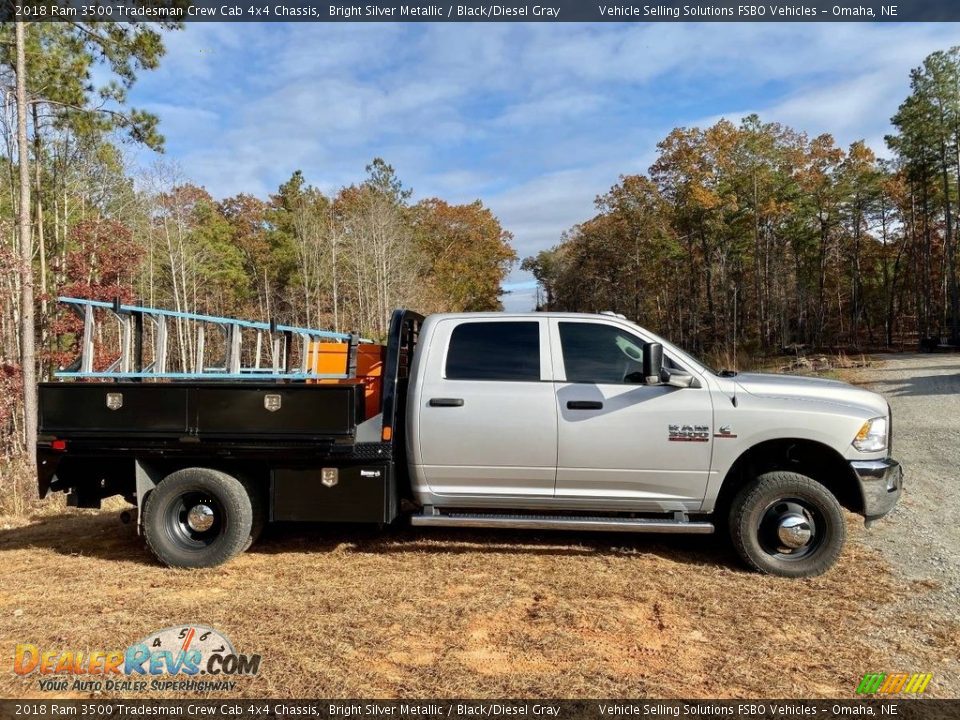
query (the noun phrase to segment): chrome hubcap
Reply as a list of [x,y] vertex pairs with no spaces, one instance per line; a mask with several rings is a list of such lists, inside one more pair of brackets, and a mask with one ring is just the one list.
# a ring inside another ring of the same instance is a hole
[[813,532],[809,522],[803,515],[791,513],[782,517],[779,522],[777,532],[779,540],[788,548],[795,549],[803,547],[809,543],[813,535]]
[[213,526],[215,519],[214,511],[209,505],[199,504],[191,508],[187,516],[187,524],[192,531],[197,532],[204,532],[208,530]]
[[806,499],[789,496],[777,499],[770,503],[762,513],[757,531],[757,538],[764,552],[780,560],[793,561],[800,561],[818,552],[826,538],[825,530],[828,526],[825,516],[816,504]]

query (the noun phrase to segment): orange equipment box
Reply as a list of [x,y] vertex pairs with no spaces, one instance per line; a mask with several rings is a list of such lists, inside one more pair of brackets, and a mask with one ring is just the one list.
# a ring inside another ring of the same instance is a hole
[[[357,346],[356,379],[320,379],[312,382],[331,384],[363,384],[365,388],[365,417],[369,418],[380,413],[383,365],[386,347],[381,345],[364,343]],[[347,373],[348,343],[338,342],[312,342],[308,348],[308,364],[314,372],[326,374],[342,374]]]

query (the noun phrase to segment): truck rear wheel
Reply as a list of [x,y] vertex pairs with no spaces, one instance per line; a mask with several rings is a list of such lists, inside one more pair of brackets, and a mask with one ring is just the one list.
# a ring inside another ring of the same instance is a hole
[[751,567],[763,573],[785,577],[813,577],[826,572],[836,561],[844,545],[846,528],[841,508],[837,500],[825,487],[809,477],[797,473],[776,471],[764,474],[742,489],[734,500],[730,512],[729,527],[733,543],[742,559]]
[[164,479],[147,495],[143,515],[143,525],[146,542],[157,559],[170,567],[189,568],[213,567],[222,564],[247,548],[252,541],[254,526],[254,510],[248,490],[241,481],[221,471],[203,468],[189,468],[174,472]]

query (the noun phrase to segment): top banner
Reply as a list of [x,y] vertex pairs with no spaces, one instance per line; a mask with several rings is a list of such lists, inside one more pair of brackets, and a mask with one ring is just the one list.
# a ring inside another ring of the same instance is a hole
[[905,0],[890,2],[819,0],[775,0],[762,3],[751,3],[740,0],[711,0],[700,2],[688,0],[661,0],[654,2],[631,0],[543,0],[536,2],[521,0],[461,0],[454,2],[439,0],[383,0],[352,3],[335,0],[236,0],[230,3],[219,0],[148,0],[144,2],[117,0],[43,0],[10,2],[2,3],[2,20],[54,22],[102,21],[129,22],[541,22],[960,22],[960,3],[956,0]]

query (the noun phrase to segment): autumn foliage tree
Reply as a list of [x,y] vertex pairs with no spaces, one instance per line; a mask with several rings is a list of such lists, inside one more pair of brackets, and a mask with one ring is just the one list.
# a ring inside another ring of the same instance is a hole
[[495,215],[479,201],[464,205],[451,205],[437,197],[419,202],[411,211],[418,250],[427,261],[426,273],[436,297],[432,305],[445,310],[470,311],[489,311],[501,309],[501,285],[516,257],[511,245],[512,235],[503,229]]
[[677,128],[661,141],[649,176],[627,176],[596,201],[598,215],[566,232],[559,246],[526,259],[523,267],[534,274],[541,288],[541,306],[546,309],[621,312],[683,344],[736,364],[738,352],[761,353],[801,347],[858,348],[900,345],[952,333],[958,317],[955,300],[957,224],[955,219],[960,178],[957,129],[960,121],[960,83],[948,94],[943,77],[960,78],[957,52],[933,55],[914,73],[913,92],[893,121],[902,132],[888,141],[898,155],[894,161],[882,161],[862,140],[840,149],[830,135],[813,136],[750,115],[737,125],[723,119],[709,128]]
[[[63,296],[129,304],[136,302],[136,286],[143,264],[143,256],[140,245],[134,241],[130,230],[118,221],[106,219],[81,221],[71,232],[71,250],[54,264],[53,270],[68,280],[58,290]],[[61,308],[50,322],[55,341],[45,353],[54,368],[68,365],[76,353],[76,340],[83,330],[83,319],[69,308]],[[100,354],[93,362],[98,369],[104,369],[110,357],[116,355],[115,347],[111,348],[109,342],[101,342],[98,346]],[[116,329],[107,324],[104,331],[108,333]],[[98,311],[102,320],[108,311]]]

